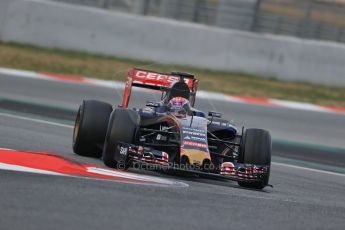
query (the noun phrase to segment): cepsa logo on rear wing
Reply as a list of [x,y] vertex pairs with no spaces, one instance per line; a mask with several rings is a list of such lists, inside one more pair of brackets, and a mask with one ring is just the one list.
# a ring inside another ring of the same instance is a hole
[[[131,94],[131,90],[132,86],[154,89],[155,90],[161,90],[161,88],[169,88],[173,82],[181,80],[179,76],[174,76],[167,74],[144,70],[138,69],[133,69],[128,72],[124,94],[124,97],[122,103],[122,107],[127,108]],[[197,88],[197,80],[190,78],[184,78],[184,80],[188,86],[191,92],[196,92]]]
[[[173,82],[180,80],[180,77],[163,74],[157,72],[153,72],[142,70],[134,69],[129,73],[129,77],[133,77],[132,78],[133,83],[145,85],[150,85],[160,87],[170,87]],[[193,79],[187,78],[183,79],[192,91],[193,89]]]

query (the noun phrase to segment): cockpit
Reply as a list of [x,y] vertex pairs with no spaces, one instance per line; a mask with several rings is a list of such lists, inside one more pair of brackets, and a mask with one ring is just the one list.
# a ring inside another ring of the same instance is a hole
[[186,115],[191,115],[191,107],[189,102],[186,98],[182,97],[174,97],[168,102],[167,107],[169,113],[177,117],[182,118],[188,116]]

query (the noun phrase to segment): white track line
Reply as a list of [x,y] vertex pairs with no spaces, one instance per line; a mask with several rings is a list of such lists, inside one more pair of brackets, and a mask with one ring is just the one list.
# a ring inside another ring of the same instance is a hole
[[11,164],[1,163],[0,161],[0,169],[3,170],[12,171],[25,172],[38,174],[53,175],[66,176],[66,175],[59,173],[58,173],[51,171],[38,169],[22,166]]
[[338,173],[322,170],[310,168],[307,167],[297,166],[289,164],[274,162],[271,163],[278,166],[288,167],[296,169],[309,171],[314,172],[326,174],[331,175],[345,177],[345,174]]
[[[188,187],[190,186],[186,183],[165,179],[157,177],[152,177],[154,176],[149,177],[140,175],[137,175],[137,177],[132,179],[134,179],[139,178],[137,182],[132,182],[120,180],[104,179],[93,177],[79,176],[60,173],[55,172],[51,171],[38,169],[22,166],[11,164],[1,163],[0,161],[0,170],[11,171],[27,173],[40,174],[46,175],[61,176],[87,180],[105,181],[108,182],[125,183],[141,185],[165,187],[173,186],[174,187]],[[150,182],[153,182],[158,184],[150,184]],[[140,177],[142,177],[141,181],[140,182]],[[127,177],[123,177],[121,178],[125,178]],[[151,179],[151,181],[149,180],[147,179]]]
[[33,122],[45,124],[57,126],[67,128],[73,128],[73,126],[71,125],[67,125],[59,123],[47,121],[46,120],[42,120],[38,119],[30,118],[22,116],[10,114],[4,113],[0,113],[0,116],[8,117],[13,118],[24,120],[31,121]]

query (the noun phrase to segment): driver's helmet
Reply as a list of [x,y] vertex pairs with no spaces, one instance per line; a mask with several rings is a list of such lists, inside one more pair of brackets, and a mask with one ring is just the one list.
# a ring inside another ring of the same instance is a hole
[[188,100],[182,97],[173,97],[169,102],[167,106],[169,112],[177,117],[186,117],[190,110],[190,104]]

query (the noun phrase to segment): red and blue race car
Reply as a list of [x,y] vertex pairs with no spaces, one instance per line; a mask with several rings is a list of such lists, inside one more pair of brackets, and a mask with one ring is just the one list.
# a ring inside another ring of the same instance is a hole
[[[271,137],[268,131],[260,129],[239,129],[230,122],[221,118],[221,113],[211,112],[206,113],[195,108],[194,104],[196,99],[198,80],[192,75],[187,73],[175,72],[168,74],[139,69],[132,69],[128,74],[122,104],[114,108],[110,104],[94,100],[86,100],[82,102],[77,114],[73,136],[73,149],[76,154],[84,156],[101,158],[106,166],[125,170],[131,167],[138,167],[155,170],[174,171],[212,177],[219,177],[237,181],[240,186],[257,189],[261,189],[268,185],[270,173],[271,157]],[[138,87],[162,91],[161,101],[146,102],[146,107],[140,109],[128,108],[132,87]]]

